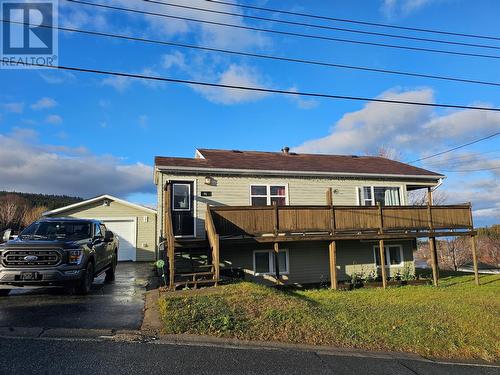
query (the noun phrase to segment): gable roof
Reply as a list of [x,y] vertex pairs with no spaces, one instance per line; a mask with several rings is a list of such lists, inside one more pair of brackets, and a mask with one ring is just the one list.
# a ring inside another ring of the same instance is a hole
[[161,170],[186,170],[204,172],[214,171],[241,173],[255,172],[265,174],[326,175],[367,176],[408,177],[440,179],[443,175],[407,164],[381,157],[369,156],[310,154],[301,154],[295,153],[228,150],[206,149],[197,149],[195,158],[162,157],[158,155],[155,159],[155,167]]
[[106,199],[120,203],[124,205],[144,211],[150,213],[156,214],[156,210],[140,205],[123,200],[107,194],[105,194],[93,198],[62,207],[49,211],[43,213],[43,216],[55,214],[63,212],[84,206],[88,204],[96,202],[101,200]]

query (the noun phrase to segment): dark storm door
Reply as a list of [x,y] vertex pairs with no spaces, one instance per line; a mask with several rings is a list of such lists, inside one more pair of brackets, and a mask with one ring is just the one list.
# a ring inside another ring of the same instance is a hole
[[194,183],[187,181],[177,181],[172,183],[172,216],[174,235],[177,236],[194,236]]

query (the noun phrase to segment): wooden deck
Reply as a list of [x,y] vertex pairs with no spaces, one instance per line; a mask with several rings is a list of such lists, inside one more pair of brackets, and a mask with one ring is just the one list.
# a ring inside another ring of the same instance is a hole
[[[470,204],[432,206],[432,195],[429,189],[428,206],[341,206],[333,205],[332,190],[328,189],[326,199],[328,205],[306,206],[207,206],[205,221],[206,238],[210,254],[213,276],[212,281],[216,285],[220,278],[220,261],[219,256],[221,243],[263,242],[272,243],[277,258],[280,243],[294,241],[330,241],[329,249],[331,282],[332,289],[337,287],[336,264],[336,240],[378,240],[379,244],[381,264],[385,264],[384,240],[409,238],[428,237],[433,271],[434,284],[438,285],[438,274],[436,237],[463,236],[470,236],[477,285],[478,281],[475,235]],[[171,226],[170,209],[170,185],[167,185],[164,212],[164,230],[167,240],[171,285],[175,285],[175,267],[174,262],[176,245]],[[382,279],[385,288],[387,279],[385,267],[381,267]],[[280,279],[279,270],[276,270],[276,280]]]

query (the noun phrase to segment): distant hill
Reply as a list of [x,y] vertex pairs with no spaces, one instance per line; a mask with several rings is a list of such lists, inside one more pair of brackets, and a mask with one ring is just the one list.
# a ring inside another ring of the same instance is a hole
[[14,192],[0,191],[0,198],[8,194],[14,194],[26,200],[31,207],[45,207],[49,210],[51,210],[65,206],[83,201],[83,198],[79,197],[75,197],[63,195],[52,195],[44,194],[26,193]]

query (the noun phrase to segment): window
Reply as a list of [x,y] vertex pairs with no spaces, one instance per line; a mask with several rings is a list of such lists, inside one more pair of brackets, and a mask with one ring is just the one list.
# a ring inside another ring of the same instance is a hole
[[[274,274],[276,273],[275,266],[275,256],[273,250],[257,250],[253,252],[254,272],[257,275]],[[280,250],[278,253],[279,274],[289,274],[289,259],[288,250]]]
[[[401,245],[384,245],[385,251],[385,260],[386,266],[401,266],[403,263],[403,251]],[[379,247],[375,245],[374,250],[374,255],[377,268],[381,266],[380,258]]]
[[367,186],[358,188],[358,196],[360,205],[365,206],[376,205],[378,202],[382,205],[386,205],[390,206],[395,205],[400,205],[400,188],[398,187]]
[[100,228],[99,224],[94,224],[94,237],[101,237],[105,234],[101,232],[101,228]]
[[251,206],[261,206],[272,205],[276,203],[278,205],[287,205],[287,189],[286,185],[251,185],[250,190]]
[[173,209],[179,211],[189,211],[191,202],[190,197],[190,184],[184,184],[175,183],[173,186]]
[[105,225],[101,224],[100,227],[101,234],[104,236],[106,232],[107,229],[106,229]]

